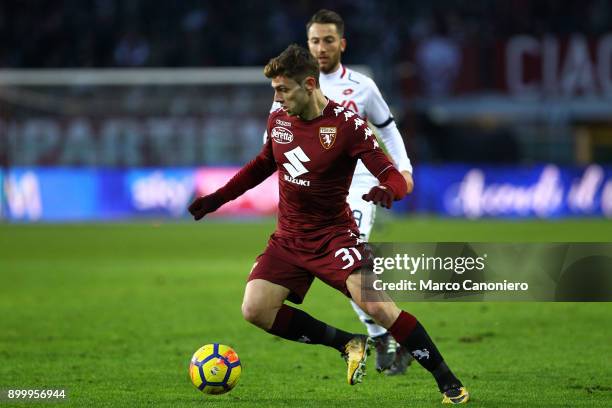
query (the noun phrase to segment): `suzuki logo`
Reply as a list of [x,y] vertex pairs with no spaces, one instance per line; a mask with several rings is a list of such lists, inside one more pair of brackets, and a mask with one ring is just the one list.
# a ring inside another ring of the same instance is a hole
[[311,161],[301,148],[299,146],[294,149],[286,152],[284,154],[290,162],[283,164],[284,168],[288,171],[291,177],[294,178],[299,176],[308,172],[308,170],[304,167],[303,163]]

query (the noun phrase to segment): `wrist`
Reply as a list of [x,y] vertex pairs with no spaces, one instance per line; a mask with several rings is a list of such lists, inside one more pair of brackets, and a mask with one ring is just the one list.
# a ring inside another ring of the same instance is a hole
[[406,181],[402,175],[397,171],[394,176],[390,177],[381,184],[385,186],[392,194],[395,201],[402,199],[406,195],[408,191],[408,185]]
[[230,200],[225,199],[222,189],[219,189],[208,196],[208,197],[214,208],[214,210],[218,209],[220,207],[224,204]]

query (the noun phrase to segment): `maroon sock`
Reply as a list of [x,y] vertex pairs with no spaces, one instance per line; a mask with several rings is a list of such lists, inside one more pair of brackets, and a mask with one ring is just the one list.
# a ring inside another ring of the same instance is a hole
[[423,326],[418,321],[414,316],[402,310],[400,314],[389,330],[389,331],[400,344],[408,350],[417,361],[433,375],[437,382],[439,389],[443,392],[451,388],[461,387],[461,383],[452,373],[444,361],[442,356]]
[[283,304],[279,310],[271,327],[268,332],[279,337],[289,340],[312,344],[320,344],[332,347],[342,352],[347,342],[356,335],[343,331],[318,320],[300,310],[287,305]]
[[402,310],[400,314],[396,320],[393,324],[388,330],[394,337],[398,343],[403,344],[413,331],[417,323],[417,319],[412,315]]

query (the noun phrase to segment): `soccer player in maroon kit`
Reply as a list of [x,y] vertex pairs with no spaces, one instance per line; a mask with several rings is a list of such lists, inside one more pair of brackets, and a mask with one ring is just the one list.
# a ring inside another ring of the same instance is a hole
[[346,199],[357,161],[361,159],[371,173],[378,178],[380,185],[374,187],[362,198],[387,208],[407,194],[407,184],[382,151],[366,122],[355,113],[326,98],[319,88],[319,65],[307,49],[293,44],[266,65],[263,73],[271,79],[275,100],[283,107],[270,114],[267,127],[269,138],[258,156],[246,165],[224,186],[212,194],[195,199],[188,209],[196,221],[257,185],[278,170],[280,197],[277,228],[270,238],[266,249],[257,259],[248,277],[242,308],[244,319],[274,335],[290,340],[333,347],[343,353],[348,363],[347,380],[351,385],[361,381],[365,368],[368,346],[367,336],[348,333],[318,320],[284,302],[301,303],[315,276],[351,298],[379,324],[387,329],[401,345],[418,355],[417,361],[433,375],[443,396],[443,403],[465,403],[469,398],[467,391],[450,370],[428,334],[414,316],[400,309],[381,292],[379,301],[363,299],[361,270],[367,270],[369,253],[361,239]]

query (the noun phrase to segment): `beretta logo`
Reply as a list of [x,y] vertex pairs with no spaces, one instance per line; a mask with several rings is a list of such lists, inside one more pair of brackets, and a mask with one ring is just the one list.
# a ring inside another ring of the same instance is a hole
[[272,130],[271,136],[274,141],[281,144],[287,144],[292,142],[293,140],[293,135],[291,131],[285,128],[276,126]]
[[321,144],[325,149],[330,149],[333,145],[335,141],[336,137],[337,131],[336,127],[319,127],[319,136]]

